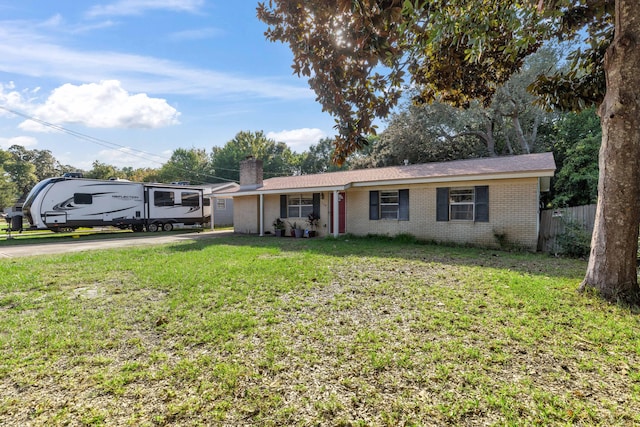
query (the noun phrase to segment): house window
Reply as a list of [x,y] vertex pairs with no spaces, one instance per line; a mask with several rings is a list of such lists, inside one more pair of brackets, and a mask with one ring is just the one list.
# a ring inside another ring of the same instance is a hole
[[313,213],[316,218],[320,218],[320,207],[321,193],[312,193],[314,194],[280,195],[280,218],[285,218],[289,217],[298,218],[307,218],[309,214]]
[[216,202],[215,206],[216,210],[223,211],[221,210],[226,210],[226,199],[216,199],[215,202]]
[[443,188],[437,188],[437,198],[436,221],[460,220],[464,221],[489,222],[489,197],[488,186],[477,186],[475,187]]
[[181,202],[183,206],[198,207],[200,206],[199,199],[200,199],[199,194],[200,193],[194,192],[182,192],[181,195]]
[[380,203],[380,219],[398,219],[399,198],[397,190],[393,191],[379,191]]
[[402,190],[370,191],[370,209],[369,216],[370,220],[388,219],[401,220],[409,220],[409,190],[406,189]]
[[465,220],[472,221],[474,218],[475,193],[474,188],[452,188],[449,192],[449,197],[450,219],[453,220]]
[[74,193],[74,204],[78,205],[79,204],[92,204],[92,194],[84,193]]
[[299,218],[305,218],[313,212],[313,199],[312,195],[308,194],[301,194],[299,195],[292,195],[288,196],[287,205],[288,217]]
[[154,206],[174,206],[174,193],[171,191],[154,191]]

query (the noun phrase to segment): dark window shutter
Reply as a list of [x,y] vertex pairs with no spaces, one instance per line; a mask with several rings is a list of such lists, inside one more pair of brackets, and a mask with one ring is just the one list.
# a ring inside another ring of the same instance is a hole
[[287,218],[288,216],[287,196],[285,195],[280,195],[280,217],[283,218]]
[[480,222],[489,222],[489,193],[488,186],[475,186],[475,221]]
[[313,193],[313,213],[314,217],[319,219],[320,217],[320,193]]
[[400,220],[409,221],[409,192],[408,188],[403,190],[399,190],[399,214],[398,219]]
[[379,218],[379,192],[377,191],[370,191],[370,198],[369,215],[369,219],[372,220],[378,220]]
[[437,204],[436,221],[449,221],[449,188],[437,188]]

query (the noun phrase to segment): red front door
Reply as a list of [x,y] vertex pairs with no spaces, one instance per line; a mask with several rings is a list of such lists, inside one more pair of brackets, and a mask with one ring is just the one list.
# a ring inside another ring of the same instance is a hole
[[[338,214],[338,233],[346,233],[346,196],[345,192],[338,192],[338,208],[337,212]],[[330,223],[330,232],[332,233],[334,232],[333,227],[334,222],[333,220],[333,216],[336,212],[334,208],[334,201],[333,194],[331,194],[331,209],[332,215]]]

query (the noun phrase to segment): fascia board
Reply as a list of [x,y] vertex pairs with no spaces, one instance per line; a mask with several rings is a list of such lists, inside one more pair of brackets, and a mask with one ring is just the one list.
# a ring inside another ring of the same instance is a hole
[[519,172],[477,175],[449,176],[415,178],[354,182],[339,186],[309,187],[292,188],[268,190],[258,190],[241,191],[220,195],[224,197],[243,196],[285,194],[323,192],[338,191],[344,191],[352,187],[371,187],[380,186],[421,184],[438,183],[450,183],[474,181],[484,181],[525,178],[554,177],[554,170],[537,170],[539,171]]
[[286,194],[309,193],[327,192],[336,191],[345,191],[353,185],[351,183],[346,185],[337,186],[315,187],[309,187],[291,188],[285,189],[263,190],[240,191],[233,193],[227,193],[231,196],[244,196],[261,195]]
[[506,179],[527,178],[538,178],[544,176],[554,177],[554,171],[534,171],[536,172],[518,173],[510,173],[486,175],[447,176],[430,178],[417,178],[393,180],[370,181],[353,183],[352,187],[371,187],[378,186],[401,185],[440,183],[449,183],[473,181],[498,180]]

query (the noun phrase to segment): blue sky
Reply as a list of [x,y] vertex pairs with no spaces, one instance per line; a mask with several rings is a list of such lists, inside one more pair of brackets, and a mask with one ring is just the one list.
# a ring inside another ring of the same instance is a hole
[[89,137],[78,138],[0,109],[0,149],[19,143],[29,149],[50,150],[61,163],[89,170],[94,160],[120,167],[159,167],[176,148],[202,148],[210,152],[212,146],[222,146],[240,131],[262,131],[275,140],[285,142],[295,151],[302,152],[321,138],[333,135],[333,118],[322,111],[306,81],[291,73],[292,55],[287,46],[264,39],[265,25],[256,18],[257,0],[55,0],[0,0],[0,106],[7,108]]

